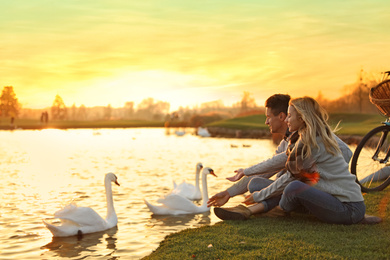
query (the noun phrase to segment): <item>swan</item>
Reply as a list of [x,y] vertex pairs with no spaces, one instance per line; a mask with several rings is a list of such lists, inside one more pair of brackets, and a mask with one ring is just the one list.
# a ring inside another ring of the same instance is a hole
[[107,203],[107,215],[105,220],[91,208],[87,207],[79,207],[74,203],[69,204],[62,209],[54,213],[54,217],[61,220],[61,225],[57,225],[51,224],[43,220],[43,222],[53,235],[53,237],[64,237],[78,235],[102,231],[109,229],[116,226],[118,221],[113,202],[111,182],[113,182],[119,186],[116,175],[112,173],[107,173],[104,180]]
[[175,134],[178,136],[184,136],[186,132],[184,131],[177,130],[176,132],[175,130]]
[[207,182],[207,175],[210,174],[216,176],[213,170],[209,167],[205,167],[202,172],[202,181],[203,201],[202,205],[198,206],[188,199],[180,195],[172,193],[168,195],[164,198],[159,200],[162,205],[151,205],[148,201],[144,199],[144,201],[151,212],[156,215],[170,215],[189,214],[200,213],[205,212],[211,210],[207,206],[208,197]]
[[208,130],[207,128],[198,127],[197,131],[197,135],[198,135],[202,137],[210,137],[211,135]]
[[170,192],[172,193],[180,195],[181,195],[191,200],[198,200],[202,199],[202,195],[200,189],[199,182],[199,178],[200,172],[203,168],[203,164],[200,162],[196,164],[195,181],[195,185],[188,183],[184,181],[182,183],[178,184],[174,181],[173,182],[174,189]]

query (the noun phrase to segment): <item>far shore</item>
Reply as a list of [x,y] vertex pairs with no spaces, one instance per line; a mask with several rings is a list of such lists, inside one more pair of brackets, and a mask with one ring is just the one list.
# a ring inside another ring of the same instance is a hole
[[[16,120],[14,125],[9,124],[8,120],[6,121],[3,119],[0,123],[0,130],[32,130],[55,129],[59,129],[63,130],[70,129],[87,129],[122,128],[164,128],[164,122],[160,121],[128,120],[110,120],[88,121],[53,121],[46,124],[42,123],[37,120]],[[268,127],[260,124],[258,128],[246,128],[237,123],[237,126],[231,125],[229,127],[219,126],[206,126],[211,136],[211,137],[222,138],[235,138],[258,139],[273,139],[274,143],[279,143],[282,137],[281,135],[272,135],[269,131]],[[341,139],[348,144],[358,144],[364,135],[358,134],[337,134]],[[176,129],[184,130],[189,134],[196,134],[196,127],[181,127],[171,126],[172,132]],[[214,122],[212,125],[216,125]]]

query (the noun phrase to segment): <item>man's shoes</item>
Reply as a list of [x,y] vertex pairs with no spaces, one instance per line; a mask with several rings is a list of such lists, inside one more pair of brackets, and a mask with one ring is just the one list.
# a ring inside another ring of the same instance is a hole
[[225,208],[215,207],[214,210],[215,215],[219,218],[223,220],[248,220],[251,215],[251,211],[246,207],[242,205],[237,205],[239,206],[229,208]]
[[365,214],[364,218],[358,223],[361,224],[377,224],[381,222],[382,222],[382,218],[375,216],[373,216]]

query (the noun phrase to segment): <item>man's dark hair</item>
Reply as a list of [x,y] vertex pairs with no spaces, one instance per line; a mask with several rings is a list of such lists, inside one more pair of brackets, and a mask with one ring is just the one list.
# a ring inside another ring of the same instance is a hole
[[286,114],[287,114],[288,106],[289,106],[289,102],[291,98],[289,95],[285,94],[274,94],[267,99],[265,103],[265,107],[269,108],[273,114],[273,115],[277,116],[278,115],[282,112]]

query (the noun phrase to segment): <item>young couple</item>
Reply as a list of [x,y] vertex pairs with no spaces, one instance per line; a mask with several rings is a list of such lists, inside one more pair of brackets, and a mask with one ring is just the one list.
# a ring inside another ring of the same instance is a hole
[[[227,179],[236,183],[227,189],[211,197],[208,202],[208,206],[214,206],[214,212],[221,220],[244,220],[255,214],[267,212],[272,209],[276,208],[286,213],[294,211],[307,212],[328,223],[341,224],[352,224],[361,223],[372,224],[382,222],[379,217],[365,215],[365,203],[359,186],[355,181],[355,176],[350,173],[348,169],[349,163],[352,153],[346,144],[333,134],[327,122],[328,114],[313,98],[307,97],[290,99],[290,95],[276,94],[266,100],[266,123],[270,129],[271,133],[280,133],[285,134],[285,138],[280,143],[273,157],[260,163],[245,169],[239,169],[235,171],[236,175]],[[243,203],[249,206],[240,205],[230,208],[220,208],[232,197],[246,192],[250,192]],[[277,173],[277,178],[273,182],[269,178]]]

